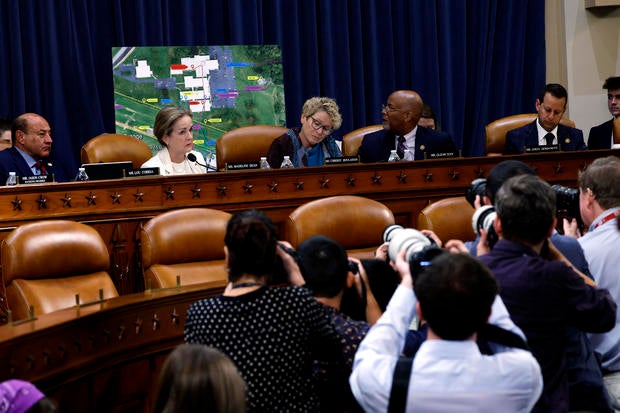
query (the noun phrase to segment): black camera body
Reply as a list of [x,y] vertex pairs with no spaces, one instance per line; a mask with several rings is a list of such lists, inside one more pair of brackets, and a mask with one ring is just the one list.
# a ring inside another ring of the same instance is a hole
[[584,224],[581,218],[579,200],[580,193],[578,188],[572,188],[559,185],[553,185],[552,188],[556,195],[556,214],[559,224],[561,223],[563,218],[567,218],[569,221],[576,218],[579,228],[583,228]]
[[474,204],[476,195],[480,195],[480,201],[482,204],[482,199],[486,194],[486,188],[487,180],[484,178],[477,178],[471,182],[470,187],[466,189],[465,197],[468,202],[475,208]]

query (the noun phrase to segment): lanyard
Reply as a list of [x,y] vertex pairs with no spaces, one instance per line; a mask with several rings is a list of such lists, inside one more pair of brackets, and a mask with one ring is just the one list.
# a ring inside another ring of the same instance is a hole
[[619,215],[620,215],[620,211],[615,211],[610,213],[604,217],[595,225],[593,229],[595,229],[609,221],[615,218]]

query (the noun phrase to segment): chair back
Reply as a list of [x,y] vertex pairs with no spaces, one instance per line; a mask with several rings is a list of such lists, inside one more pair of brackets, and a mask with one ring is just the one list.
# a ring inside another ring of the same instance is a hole
[[75,294],[79,294],[81,303],[99,300],[99,290],[103,289],[103,299],[117,297],[118,293],[108,272],[110,263],[109,254],[106,244],[94,228],[78,222],[61,220],[51,220],[25,224],[12,231],[0,246],[2,269],[2,287],[6,296],[7,302],[15,320],[26,318],[29,312],[29,307],[33,305],[35,316],[74,306],[76,302]]
[[287,218],[284,225],[284,239],[288,241],[296,248],[306,239],[314,235],[323,235],[333,239],[342,245],[350,255],[365,258],[373,257],[375,250],[382,244],[382,234],[384,229],[395,222],[393,214],[389,208],[377,201],[363,197],[346,195],[329,197],[311,201],[295,209]]
[[419,214],[417,220],[417,229],[421,230],[424,229],[432,230],[443,242],[453,239],[458,239],[464,241],[471,241],[475,239],[475,235],[472,228],[472,218],[475,210],[469,203],[464,196],[456,197],[445,198],[430,204],[423,209]]
[[154,289],[177,286],[177,276],[180,276],[181,285],[193,284],[215,280],[222,280],[222,285],[226,285],[227,275],[224,250],[224,239],[226,231],[226,227],[231,215],[225,211],[203,208],[186,208],[166,212],[152,218],[144,226],[141,231],[142,263],[144,270],[145,287]]
[[[485,130],[485,147],[487,156],[495,156],[502,155],[504,151],[507,132],[511,130],[516,129],[534,121],[538,117],[537,113],[531,113],[529,114],[521,114],[504,117],[496,120],[486,125]],[[560,121],[560,123],[566,126],[575,127],[575,123],[570,119],[563,117]]]
[[262,156],[266,156],[272,143],[275,139],[288,131],[286,127],[267,125],[255,125],[242,127],[228,131],[216,140],[216,157],[218,170],[226,170],[226,163],[247,162],[258,162]]
[[359,148],[361,145],[364,135],[374,132],[383,128],[384,127],[380,124],[376,125],[371,125],[360,128],[347,133],[343,136],[342,141],[342,150],[343,156],[357,156]]
[[141,165],[153,156],[151,149],[145,142],[134,137],[122,134],[101,134],[91,139],[82,146],[81,151],[81,160],[82,164],[91,163],[108,162],[131,161],[134,168],[140,168]]

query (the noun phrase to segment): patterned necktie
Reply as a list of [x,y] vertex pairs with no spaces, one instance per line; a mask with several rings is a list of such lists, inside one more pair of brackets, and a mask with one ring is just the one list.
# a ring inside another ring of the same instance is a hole
[[547,133],[544,138],[545,138],[546,142],[546,146],[547,144],[548,146],[553,144],[554,136],[552,133]]
[[47,175],[47,170],[45,164],[40,160],[39,160],[35,163],[35,167],[40,170],[40,175]]
[[397,154],[401,160],[404,158],[404,152],[407,148],[406,143],[405,145],[406,140],[404,136],[399,136],[397,140]]

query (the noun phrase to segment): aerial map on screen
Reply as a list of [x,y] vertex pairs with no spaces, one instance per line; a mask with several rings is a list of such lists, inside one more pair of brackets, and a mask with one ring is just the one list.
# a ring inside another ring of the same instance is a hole
[[161,147],[152,132],[155,116],[162,107],[175,104],[193,111],[195,148],[207,156],[214,151],[215,142],[224,132],[243,126],[262,124],[284,126],[286,122],[281,51],[278,45],[240,45],[233,46],[153,47],[114,47],[112,51],[116,132],[134,136],[147,142],[155,154]]

